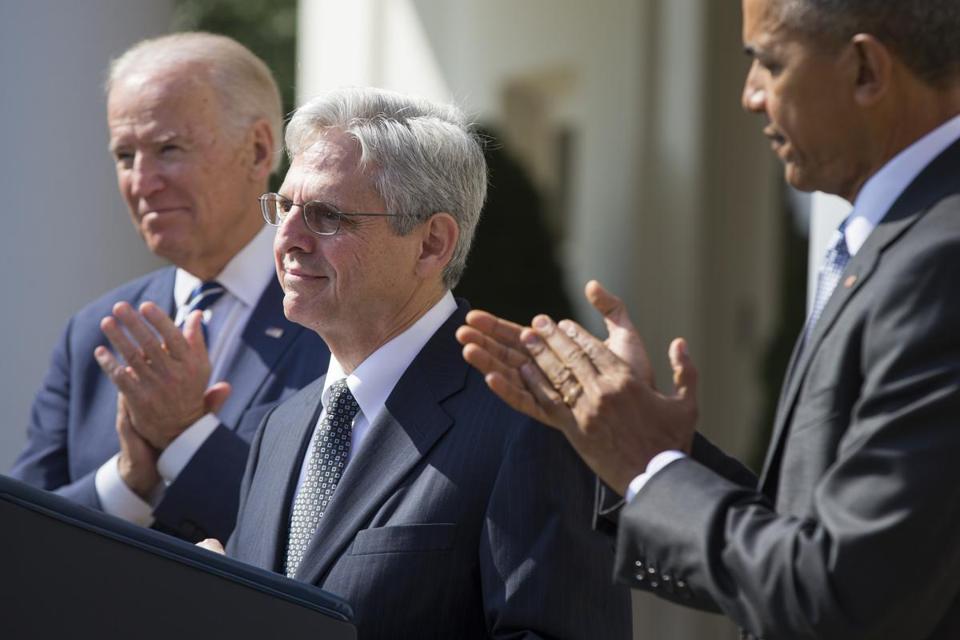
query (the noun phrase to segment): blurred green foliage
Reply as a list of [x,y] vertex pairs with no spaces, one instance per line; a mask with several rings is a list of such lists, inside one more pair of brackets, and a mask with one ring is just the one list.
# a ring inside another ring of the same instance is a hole
[[[172,31],[205,31],[227,35],[242,43],[262,59],[272,71],[279,87],[285,115],[293,111],[295,104],[297,0],[175,0]],[[271,189],[276,191],[287,169],[287,161],[285,157],[278,171],[271,179]]]

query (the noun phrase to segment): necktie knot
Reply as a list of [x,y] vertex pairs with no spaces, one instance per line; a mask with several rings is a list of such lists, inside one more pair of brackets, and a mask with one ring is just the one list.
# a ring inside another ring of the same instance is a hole
[[202,283],[192,290],[185,306],[185,316],[192,312],[197,310],[204,311],[208,309],[222,297],[226,290],[221,284],[215,281],[208,281]]
[[205,343],[210,349],[210,340],[208,324],[209,314],[205,313],[211,307],[226,293],[225,287],[216,281],[205,281],[192,290],[186,303],[181,309],[177,326],[182,327],[189,315],[195,311],[204,312],[201,327]]

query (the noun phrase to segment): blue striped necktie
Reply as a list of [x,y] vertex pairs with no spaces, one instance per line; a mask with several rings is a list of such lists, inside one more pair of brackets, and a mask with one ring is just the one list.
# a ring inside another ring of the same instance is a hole
[[[182,327],[190,313],[194,311],[199,311],[203,312],[210,308],[222,297],[226,290],[221,284],[215,281],[208,281],[202,283],[192,291],[184,307],[184,311],[181,322],[178,326]],[[208,350],[210,348],[206,313],[201,326],[205,344]]]

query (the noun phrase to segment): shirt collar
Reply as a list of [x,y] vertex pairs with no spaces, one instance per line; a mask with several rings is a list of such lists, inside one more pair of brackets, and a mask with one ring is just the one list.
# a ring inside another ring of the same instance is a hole
[[[216,279],[232,295],[248,307],[254,307],[275,272],[271,269],[266,269],[264,265],[272,263],[272,247],[275,230],[265,224],[258,234],[230,260]],[[181,268],[177,268],[174,287],[174,297],[177,310],[188,302],[191,292],[202,283],[200,279]]]
[[337,381],[346,378],[348,387],[356,400],[368,422],[372,422],[383,406],[402,375],[423,347],[442,325],[458,308],[451,292],[447,291],[437,303],[406,330],[386,343],[370,355],[348,376],[336,358],[331,354],[322,395],[322,404],[327,406],[331,386]]
[[853,208],[844,230],[848,250],[851,256],[855,255],[872,231],[918,174],[949,146],[960,138],[960,115],[957,115],[921,138],[899,153],[867,181],[855,199]]

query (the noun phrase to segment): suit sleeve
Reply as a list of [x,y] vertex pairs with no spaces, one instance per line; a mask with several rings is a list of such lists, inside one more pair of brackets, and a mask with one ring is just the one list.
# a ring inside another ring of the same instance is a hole
[[487,508],[480,549],[481,580],[487,626],[491,637],[616,638],[630,638],[630,591],[612,583],[610,576],[613,558],[610,540],[591,530],[590,523],[594,494],[594,478],[559,433],[543,426],[527,421],[518,426],[500,469]]
[[[665,580],[677,587],[675,599],[697,606],[716,606],[757,636],[854,640],[862,638],[925,638],[956,603],[960,586],[960,394],[960,297],[952,294],[960,268],[960,247],[955,237],[900,260],[890,286],[875,289],[856,352],[842,355],[858,359],[862,375],[858,396],[824,474],[808,480],[816,485],[807,518],[778,513],[765,496],[735,483],[692,459],[677,461],[655,476],[621,515],[616,575],[636,587],[665,595]],[[798,453],[807,457],[824,454],[813,450]]]
[[28,442],[9,473],[12,477],[42,489],[54,492],[84,506],[100,509],[94,482],[96,468],[79,478],[71,480],[68,435],[71,389],[70,378],[71,360],[70,341],[74,320],[70,320],[54,349],[48,370],[32,405],[27,433]]
[[264,413],[249,447],[248,455],[245,463],[240,484],[236,511],[234,515],[236,520],[236,527],[232,527],[228,538],[219,538],[220,542],[225,542],[226,554],[230,557],[236,557],[237,540],[241,537],[241,528],[245,525],[242,517],[246,504],[246,500],[256,472],[259,460],[261,446],[266,425],[272,412],[279,405],[273,405]]
[[239,503],[239,492],[251,446],[239,433],[254,433],[264,415],[277,405],[275,401],[249,408],[241,418],[241,424],[234,430],[222,424],[215,429],[194,454],[173,483],[169,485],[153,511],[160,528],[169,529],[182,538],[195,541],[210,537],[226,541],[235,526]]

